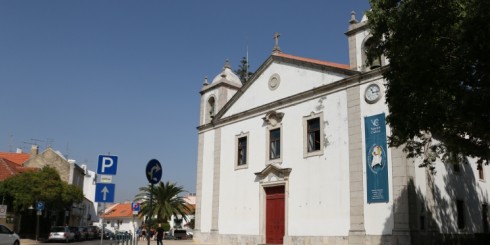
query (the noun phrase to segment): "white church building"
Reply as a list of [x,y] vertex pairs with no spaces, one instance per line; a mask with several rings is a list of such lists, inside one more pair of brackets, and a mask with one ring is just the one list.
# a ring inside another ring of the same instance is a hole
[[488,180],[490,173],[487,165],[480,168],[469,158],[469,164],[450,165],[437,161],[433,170],[418,167],[422,159],[408,159],[401,149],[388,147],[387,138],[391,132],[384,119],[389,112],[385,100],[385,82],[381,74],[384,69],[389,69],[388,62],[383,56],[371,67],[366,66],[364,47],[370,43],[366,17],[358,22],[353,14],[346,33],[349,49],[349,66],[286,54],[280,50],[277,39],[272,53],[244,85],[227,64],[211,82],[205,81],[201,91],[200,122],[198,129],[198,140],[196,214],[194,240],[204,244],[291,244],[443,244],[448,241],[478,241],[489,229],[488,199],[490,186]]

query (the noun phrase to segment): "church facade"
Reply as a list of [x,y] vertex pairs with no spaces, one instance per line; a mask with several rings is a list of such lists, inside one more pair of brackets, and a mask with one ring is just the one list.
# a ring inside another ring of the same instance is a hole
[[272,55],[262,64],[248,82],[243,85],[227,63],[219,74],[211,82],[205,81],[201,91],[200,122],[198,129],[198,145],[195,230],[194,240],[206,244],[390,244],[433,243],[461,237],[475,239],[479,234],[488,232],[488,193],[490,186],[487,182],[488,167],[477,168],[471,158],[468,164],[448,165],[438,161],[433,169],[419,168],[422,159],[408,159],[401,149],[388,147],[387,138],[391,132],[384,119],[389,112],[384,100],[385,82],[381,74],[384,69],[388,69],[388,61],[381,56],[371,67],[366,66],[364,49],[370,43],[366,17],[358,22],[353,14],[346,34],[349,45],[349,66],[282,53],[277,42]]

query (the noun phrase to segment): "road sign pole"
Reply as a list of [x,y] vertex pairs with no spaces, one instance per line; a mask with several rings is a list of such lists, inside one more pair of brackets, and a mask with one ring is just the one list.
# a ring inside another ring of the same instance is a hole
[[153,208],[152,204],[153,200],[153,184],[151,184],[150,191],[150,209],[149,222],[149,226],[147,234],[148,234],[148,245],[150,245],[150,241],[151,237],[150,238],[150,233],[152,226],[152,222]]
[[103,206],[103,210],[102,214],[100,218],[101,218],[102,229],[101,234],[101,245],[103,245],[103,241],[104,227],[103,215],[105,215],[106,204],[104,201]]
[[162,176],[162,169],[161,165],[159,161],[155,159],[151,159],[147,164],[145,174],[147,178],[150,183],[150,213],[149,220],[148,241],[148,245],[150,245],[150,234],[149,234],[152,227],[152,223],[153,207],[152,205],[153,201],[153,185],[159,183]]
[[37,214],[36,217],[36,241],[38,241],[39,229],[39,216],[41,215]]

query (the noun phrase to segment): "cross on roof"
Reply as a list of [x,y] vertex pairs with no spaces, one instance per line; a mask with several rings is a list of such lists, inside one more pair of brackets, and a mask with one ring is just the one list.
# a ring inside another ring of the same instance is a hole
[[280,34],[277,32],[276,32],[273,37],[274,40],[275,38],[275,45],[273,51],[273,53],[279,53],[281,52],[278,42],[279,44],[279,40]]

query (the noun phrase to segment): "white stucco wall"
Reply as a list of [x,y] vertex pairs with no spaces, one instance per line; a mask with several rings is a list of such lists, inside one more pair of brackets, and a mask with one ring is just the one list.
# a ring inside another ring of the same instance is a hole
[[[478,174],[476,159],[470,158],[468,164],[460,164],[460,172],[454,172],[453,165],[442,163],[439,158],[435,163],[435,171],[431,176],[434,180],[435,186],[433,187],[434,193],[434,198],[433,215],[432,220],[434,220],[438,229],[443,233],[455,233],[460,232],[457,226],[457,215],[456,200],[460,200],[464,201],[464,207],[463,211],[466,228],[462,231],[472,233],[483,232],[482,217],[482,203],[489,203],[489,196],[487,179],[489,171],[489,167],[484,165],[484,174],[485,178],[481,180]],[[427,200],[429,193],[427,193],[429,186],[422,186],[420,194],[423,198],[422,201]],[[426,168],[419,168],[419,177],[427,179]],[[425,184],[428,182],[421,179],[416,181]],[[416,159],[420,163],[421,159]],[[430,205],[431,202],[425,202]]]
[[[284,161],[283,166],[292,168],[289,184],[289,195],[288,230],[290,236],[343,236],[348,235],[349,227],[349,179],[347,118],[346,99],[346,92],[342,91],[325,97],[320,105],[319,98],[285,109],[284,130]],[[323,155],[303,158],[303,138],[306,137],[303,132],[303,117],[308,115],[312,112],[323,112],[324,120],[324,128],[325,146]]]
[[[105,220],[104,222],[105,224],[105,228],[114,232],[119,231],[127,231],[133,233],[141,226],[141,222],[142,221],[137,218],[120,218],[118,219]],[[118,224],[117,220],[122,221],[122,223]],[[101,227],[100,224],[99,227]]]
[[214,131],[209,131],[204,133],[203,159],[202,176],[202,189],[200,190],[202,194],[200,203],[201,207],[201,232],[209,232],[211,228],[212,210],[213,177],[214,177],[213,171],[214,169]]
[[[222,144],[221,167],[221,180],[219,224],[220,233],[227,234],[258,234],[259,230],[259,185],[255,180],[255,172],[261,171],[264,165],[265,145],[265,134],[262,127],[262,120],[259,116],[254,118],[230,125],[222,128],[221,135]],[[248,168],[235,171],[235,157],[236,151],[235,140],[235,136],[242,132],[246,133],[249,132],[249,151]]]
[[[324,73],[306,69],[300,70],[293,65],[274,62],[253,83],[235,104],[225,113],[224,117],[228,116],[262,105],[302,92],[343,79],[346,75],[331,73]],[[268,82],[270,77],[276,73],[280,75],[280,84],[278,88],[272,91],[269,88]]]
[[[373,79],[375,80],[368,81],[360,86],[361,114],[361,132],[363,140],[362,154],[363,164],[363,175],[364,197],[364,221],[366,234],[371,235],[391,234],[393,227],[393,178],[393,169],[391,153],[391,148],[387,148],[388,166],[388,177],[389,199],[389,203],[375,203],[367,204],[366,161],[365,151],[366,153],[364,118],[370,116],[382,113],[388,114],[388,108],[384,102],[385,98],[384,92],[385,94],[384,81],[381,79]],[[382,90],[381,92],[382,98],[377,102],[373,104],[370,104],[365,101],[364,96],[367,86],[374,82],[378,84]],[[386,132],[387,138],[390,134],[390,129],[387,125]]]
[[[275,109],[285,114],[282,123],[282,147],[283,161],[281,167],[292,169],[289,181],[289,191],[286,195],[287,208],[286,219],[287,228],[289,236],[348,236],[349,226],[349,185],[346,92],[342,91],[328,96],[313,98],[306,102],[294,106]],[[221,234],[260,234],[260,210],[261,206],[260,193],[261,187],[255,179],[254,173],[263,170],[266,166],[266,140],[267,130],[262,119],[262,115],[221,127],[221,170],[219,228]],[[325,84],[341,78],[321,74],[307,70],[296,76],[297,80],[282,80],[278,90],[270,91],[267,86],[268,79],[259,78],[246,94],[251,96],[242,96],[238,102],[240,109],[244,110],[252,104],[267,103],[266,101],[256,102],[257,98],[266,98],[271,101],[288,96],[301,89],[296,87],[299,83],[305,91],[304,83],[310,83],[311,88],[317,84]],[[306,158],[303,157],[303,117],[312,113],[324,112],[324,132],[327,143],[323,155]],[[235,170],[235,157],[236,151],[235,136],[243,133],[249,133],[249,149],[248,168]],[[265,71],[263,76],[277,72],[282,67],[281,74],[292,73],[289,66],[276,66],[274,71]],[[290,74],[284,77],[294,76]]]

